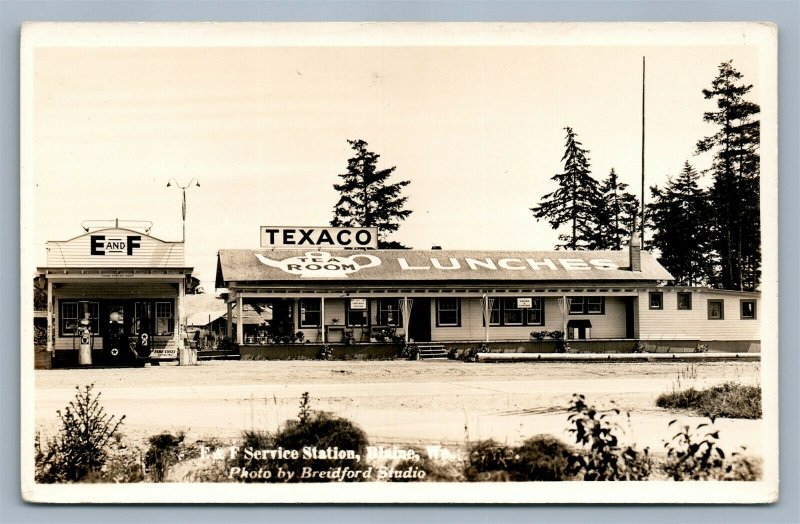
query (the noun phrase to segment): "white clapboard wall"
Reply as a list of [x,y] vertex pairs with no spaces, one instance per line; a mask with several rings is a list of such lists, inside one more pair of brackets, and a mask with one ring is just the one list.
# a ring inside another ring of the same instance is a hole
[[67,241],[47,241],[47,267],[107,268],[163,268],[184,266],[184,244],[180,242],[166,242],[137,231],[120,228],[110,228],[90,232]]

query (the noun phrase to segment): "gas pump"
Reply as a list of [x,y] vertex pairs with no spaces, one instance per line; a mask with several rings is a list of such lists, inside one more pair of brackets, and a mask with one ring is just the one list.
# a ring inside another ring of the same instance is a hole
[[152,352],[152,345],[153,339],[151,329],[149,303],[142,304],[142,315],[140,320],[138,332],[136,337],[135,350],[137,361],[141,366],[149,360]]
[[109,323],[106,337],[104,341],[104,350],[106,361],[112,364],[124,363],[126,361],[131,360],[131,354],[124,336],[124,332],[119,313],[114,310],[109,316]]
[[83,312],[83,317],[77,324],[75,335],[79,340],[78,364],[82,366],[88,366],[92,365],[92,353],[94,338],[91,328],[91,322],[88,302],[80,302]]

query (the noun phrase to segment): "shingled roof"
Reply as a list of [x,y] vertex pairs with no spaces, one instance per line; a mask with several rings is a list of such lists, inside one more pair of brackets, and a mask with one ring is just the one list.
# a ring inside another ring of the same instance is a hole
[[406,282],[435,281],[508,281],[518,282],[533,281],[600,281],[605,282],[618,281],[651,283],[673,279],[672,275],[649,253],[641,252],[641,271],[635,272],[629,269],[628,250],[568,251],[456,251],[432,250],[371,250],[367,251],[341,250],[312,251],[308,250],[224,250],[218,252],[217,287],[227,287],[230,282],[244,283],[283,282],[379,281]]

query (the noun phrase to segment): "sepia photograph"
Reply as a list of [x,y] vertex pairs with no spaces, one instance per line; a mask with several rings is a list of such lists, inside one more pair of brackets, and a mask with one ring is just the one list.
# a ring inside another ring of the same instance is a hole
[[21,203],[22,493],[31,502],[634,503],[768,503],[778,500],[777,32],[763,23],[33,23],[23,26],[21,44]]

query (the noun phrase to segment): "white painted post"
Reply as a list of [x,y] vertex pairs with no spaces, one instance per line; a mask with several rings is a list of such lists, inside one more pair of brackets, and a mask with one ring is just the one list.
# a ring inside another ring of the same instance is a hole
[[482,295],[483,314],[485,330],[485,342],[489,343],[489,334],[490,312],[490,304],[488,295],[486,294]]
[[325,308],[325,298],[324,295],[321,299],[320,316],[321,316],[320,323],[321,335],[321,339],[323,346],[326,342],[326,331]]
[[227,305],[227,313],[226,334],[225,332],[227,338],[232,339],[232,302],[228,300]]
[[187,344],[184,344],[185,334],[185,326],[183,316],[184,310],[185,280],[181,279],[178,284],[179,295],[177,302],[177,310],[175,316],[175,320],[178,324],[175,330],[177,341],[178,354],[179,362],[179,366],[184,366],[192,364],[188,354],[189,349]]
[[241,296],[238,296],[237,301],[237,344],[243,344],[244,336],[244,330],[243,307],[243,300]]
[[52,283],[49,278],[47,281],[47,351],[52,353],[54,351],[53,330],[54,330],[53,323],[54,319],[53,310],[53,298],[52,294],[53,288]]
[[410,313],[408,305],[408,297],[403,297],[403,325],[405,342],[406,346],[409,342],[409,323],[410,319],[408,318]]

